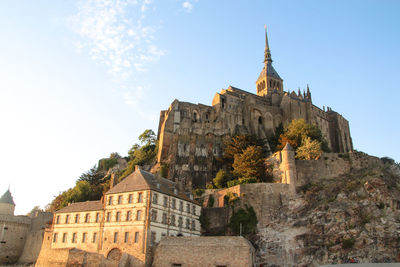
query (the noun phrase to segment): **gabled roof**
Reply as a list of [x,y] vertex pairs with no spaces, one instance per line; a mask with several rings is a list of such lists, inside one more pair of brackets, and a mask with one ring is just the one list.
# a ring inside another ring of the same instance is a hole
[[82,202],[72,203],[66,207],[63,208],[55,212],[56,213],[78,212],[87,211],[103,210],[103,205],[101,201],[99,200],[95,201],[90,201]]
[[10,190],[8,189],[1,197],[0,199],[0,203],[5,203],[10,204],[15,206],[15,204],[12,197]]
[[190,199],[187,195],[182,192],[178,190],[178,194],[174,194],[174,189],[178,189],[173,181],[160,177],[146,171],[137,168],[135,171],[120,182],[104,194],[112,194],[145,190],[152,190],[169,195],[171,195],[184,200],[192,202],[198,205],[200,204],[195,201]]

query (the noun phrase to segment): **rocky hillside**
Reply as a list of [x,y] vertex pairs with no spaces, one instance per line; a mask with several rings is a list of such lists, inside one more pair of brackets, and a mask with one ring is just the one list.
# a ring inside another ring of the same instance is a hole
[[[400,262],[400,167],[392,162],[388,162],[357,152],[345,155],[345,163],[340,165],[347,166],[345,173],[335,177],[314,179],[297,187],[297,195],[280,195],[280,204],[259,219],[258,231],[254,241],[257,251],[257,262],[267,266],[317,266],[328,263],[333,264],[349,262]],[[324,162],[328,170],[330,162]]]

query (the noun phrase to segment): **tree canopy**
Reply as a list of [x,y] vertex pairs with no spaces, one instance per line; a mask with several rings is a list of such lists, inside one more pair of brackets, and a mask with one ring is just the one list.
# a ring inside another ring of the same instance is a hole
[[98,166],[94,166],[86,172],[82,173],[76,181],[75,186],[65,191],[54,197],[53,201],[47,205],[46,210],[54,212],[68,205],[68,203],[78,202],[92,200],[100,200],[104,193],[109,190],[110,184],[110,169],[114,167],[118,162],[118,160],[129,160],[126,168],[122,170],[119,170],[120,179],[122,179],[134,171],[136,165],[151,164],[154,160],[157,153],[157,141],[156,136],[152,130],[145,130],[139,137],[140,144],[134,144],[128,153],[130,156],[124,159],[116,152],[111,153],[109,157],[99,160]]

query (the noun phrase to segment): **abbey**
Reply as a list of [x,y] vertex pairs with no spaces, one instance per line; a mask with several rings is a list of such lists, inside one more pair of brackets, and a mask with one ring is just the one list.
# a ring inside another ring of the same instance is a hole
[[200,104],[196,104],[174,100],[167,110],[161,111],[158,131],[159,149],[157,158],[159,166],[168,166],[168,177],[176,181],[188,190],[194,188],[204,188],[207,183],[211,181],[218,169],[216,158],[222,155],[224,139],[237,134],[251,134],[268,141],[268,138],[275,134],[275,129],[281,124],[285,126],[295,119],[304,119],[309,123],[317,125],[321,130],[332,152],[348,152],[353,150],[348,121],[341,115],[330,108],[322,109],[313,104],[309,86],[304,92],[284,91],[283,80],[272,65],[272,59],[267,36],[267,32],[265,32],[266,41],[264,55],[264,66],[256,81],[256,94],[251,93],[231,86],[214,95],[211,106]]

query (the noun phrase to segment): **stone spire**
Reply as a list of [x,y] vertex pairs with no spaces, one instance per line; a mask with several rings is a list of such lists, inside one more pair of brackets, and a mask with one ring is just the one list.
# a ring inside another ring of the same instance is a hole
[[269,47],[267,32],[267,28],[265,24],[265,43],[264,62],[265,64],[272,63],[272,59],[271,54]]
[[311,94],[308,83],[307,86],[307,97],[310,102],[312,102]]
[[273,69],[272,62],[271,53],[270,51],[267,33],[266,26],[265,27],[265,41],[264,62],[264,66],[256,82],[257,91],[257,95],[264,96],[269,94],[275,92],[283,93],[283,81],[274,68]]

